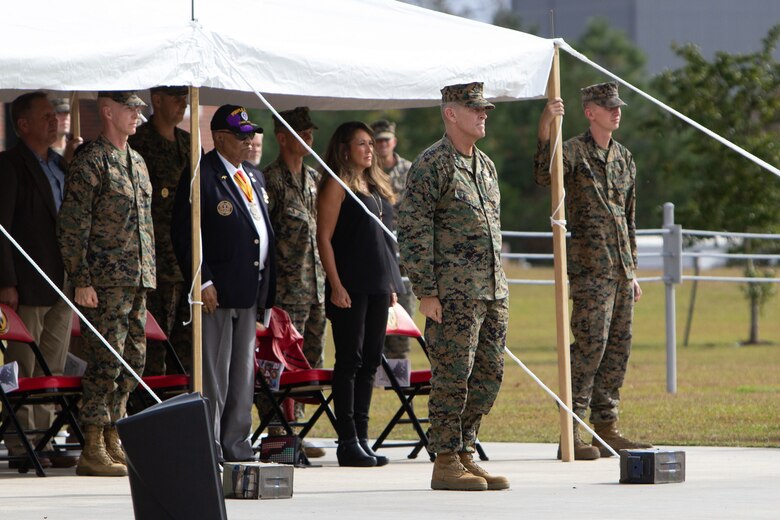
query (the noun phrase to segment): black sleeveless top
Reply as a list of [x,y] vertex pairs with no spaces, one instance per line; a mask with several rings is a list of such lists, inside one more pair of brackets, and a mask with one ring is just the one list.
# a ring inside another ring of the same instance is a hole
[[[341,206],[336,226],[331,240],[338,274],[342,284],[349,293],[378,294],[400,293],[404,291],[396,257],[396,244],[347,192]],[[382,220],[386,227],[391,228],[393,219],[393,206],[375,191],[373,197],[359,192],[353,192],[374,215],[379,216],[377,201],[382,205]],[[330,293],[330,285],[326,281],[326,290]]]

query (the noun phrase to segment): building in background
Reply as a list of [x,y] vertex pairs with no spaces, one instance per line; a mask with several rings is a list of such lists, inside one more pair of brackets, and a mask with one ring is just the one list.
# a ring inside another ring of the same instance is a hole
[[[583,34],[590,19],[597,17],[607,19],[612,27],[623,31],[648,56],[647,71],[654,75],[668,68],[678,68],[684,63],[673,54],[671,43],[684,44],[690,42],[699,46],[707,59],[711,59],[717,50],[732,53],[746,53],[758,51],[761,47],[761,41],[772,26],[780,22],[780,1],[776,0],[624,0],[512,0],[511,9],[519,15],[524,28],[537,27],[539,37],[561,37],[568,42],[574,42]],[[555,34],[551,33],[550,14],[553,10]],[[776,51],[776,56],[780,57],[780,51]]]

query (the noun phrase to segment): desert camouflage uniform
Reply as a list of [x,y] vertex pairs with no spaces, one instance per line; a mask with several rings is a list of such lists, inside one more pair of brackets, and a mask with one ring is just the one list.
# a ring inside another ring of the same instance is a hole
[[[156,285],[154,239],[151,211],[152,188],[143,158],[128,146],[126,158],[102,135],[75,157],[69,168],[64,199],[59,215],[58,236],[66,271],[74,288],[94,287],[99,303],[96,309],[80,308],[85,315],[134,369],[141,373],[144,365],[145,347],[146,292]],[[113,423],[124,415],[127,399],[137,382],[121,368],[121,364],[99,340],[85,328],[83,346],[87,355],[88,367],[83,379],[84,397],[82,402],[81,419],[83,423],[104,426]]]
[[[189,306],[187,302],[188,287],[184,280],[173,250],[170,233],[174,199],[180,176],[189,173],[191,142],[189,133],[178,128],[174,129],[175,142],[170,141],[158,133],[153,124],[154,115],[147,123],[138,128],[137,132],[128,139],[129,144],[144,157],[153,189],[152,200],[152,216],[155,232],[157,288],[148,294],[147,307],[171,341],[178,356],[187,370],[191,367],[192,348],[190,331],[182,325],[189,317]],[[160,341],[152,341],[147,346],[145,375],[162,375],[166,373],[166,348]],[[176,372],[169,367],[169,372]]]
[[406,195],[401,204],[398,228],[401,257],[417,297],[438,297],[442,305],[442,324],[427,320],[425,334],[428,341],[432,372],[432,389],[429,400],[429,414],[431,422],[431,448],[437,452],[472,451],[482,416],[491,410],[503,377],[503,357],[508,319],[508,284],[501,264],[500,197],[497,175],[493,162],[475,146],[473,159],[460,155],[445,135],[416,159],[409,173]]
[[[412,164],[409,160],[401,157],[394,151],[395,165],[390,169],[385,171],[389,176],[392,189],[396,197],[396,201],[393,207],[393,211],[395,216],[394,222],[397,226],[397,217],[399,210],[401,201],[404,197],[406,189],[406,181],[408,172]],[[386,357],[393,359],[402,359],[407,357],[410,351],[410,341],[408,337],[402,336],[385,336],[384,353]],[[409,281],[404,281],[405,292],[397,295],[399,304],[413,317],[416,311],[416,298],[413,292]],[[402,271],[402,275],[406,276],[406,273]]]
[[[568,250],[568,268],[573,306],[571,324],[575,342],[571,345],[573,409],[583,419],[590,405],[592,423],[617,421],[621,388],[624,378],[631,347],[633,306],[633,280],[636,263],[635,192],[636,169],[631,152],[612,139],[608,150],[601,149],[588,131],[565,142],[563,146],[564,178],[568,227],[571,232]],[[538,185],[550,184],[549,166],[550,158],[549,143],[539,142],[535,160],[535,175]]]
[[[321,368],[324,361],[324,354],[326,322],[324,300],[324,272],[316,245],[317,187],[320,177],[318,172],[304,164],[302,173],[291,173],[280,156],[264,169],[269,200],[268,207],[272,226],[276,236],[277,294],[276,298],[277,306],[288,312],[294,326],[304,337],[303,352],[312,367]],[[303,405],[296,403],[296,419],[303,418]],[[263,410],[270,409],[260,403],[259,397],[257,405]]]

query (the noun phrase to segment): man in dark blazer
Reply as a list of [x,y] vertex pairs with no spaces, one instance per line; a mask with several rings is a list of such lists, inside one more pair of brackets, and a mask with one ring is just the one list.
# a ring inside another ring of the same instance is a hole
[[[63,199],[65,168],[62,157],[50,148],[57,136],[57,121],[53,107],[44,92],[33,92],[18,97],[11,105],[11,119],[20,142],[10,150],[0,153],[0,223],[61,290],[64,286],[64,268],[56,233],[57,214]],[[72,312],[68,306],[5,236],[0,236],[0,303],[8,305],[17,312],[35,339],[54,375],[62,374],[68,350]],[[4,363],[18,362],[20,377],[42,376],[43,372],[36,362],[32,351],[27,345],[10,342]],[[50,405],[26,406],[17,413],[24,429],[49,429],[54,419],[55,409]],[[40,457],[43,466],[69,467],[75,464],[76,458],[50,455]],[[11,455],[23,454],[23,447],[14,433],[4,438]],[[10,461],[11,468],[19,465],[18,461]]]
[[[254,352],[256,324],[258,313],[272,308],[275,296],[274,238],[267,209],[268,198],[262,173],[247,162],[252,137],[263,129],[249,121],[246,111],[242,106],[224,105],[215,112],[210,125],[216,148],[203,157],[200,169],[201,233],[203,257],[201,266],[203,311],[203,394],[211,401],[219,462],[251,460],[254,454],[248,439],[251,429],[251,412],[254,388]],[[172,226],[172,239],[177,258],[186,280],[192,280],[191,255],[190,181],[188,174],[184,174],[176,193]]]

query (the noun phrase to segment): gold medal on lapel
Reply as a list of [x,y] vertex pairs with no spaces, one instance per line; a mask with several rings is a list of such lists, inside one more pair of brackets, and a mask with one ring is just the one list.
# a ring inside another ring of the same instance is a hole
[[226,200],[223,200],[218,203],[217,207],[217,211],[219,215],[224,216],[229,216],[233,211],[233,207],[232,203]]

